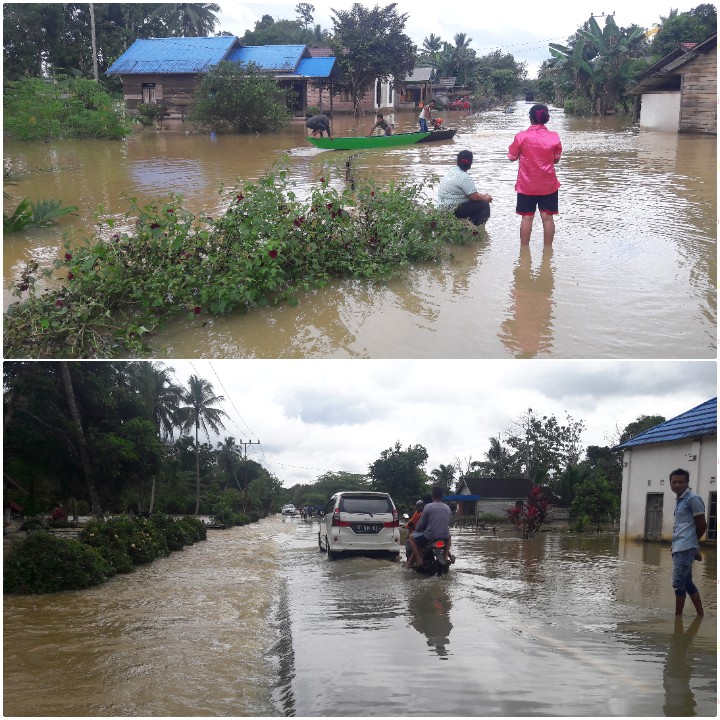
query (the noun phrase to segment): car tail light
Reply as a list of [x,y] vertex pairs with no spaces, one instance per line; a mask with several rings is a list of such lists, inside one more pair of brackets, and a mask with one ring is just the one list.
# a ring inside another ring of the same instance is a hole
[[351,523],[347,521],[342,521],[339,516],[339,509],[336,508],[333,514],[331,525],[335,527],[350,527]]
[[393,517],[392,521],[386,522],[382,526],[390,528],[399,527],[399,517],[397,509],[393,507],[392,513]]

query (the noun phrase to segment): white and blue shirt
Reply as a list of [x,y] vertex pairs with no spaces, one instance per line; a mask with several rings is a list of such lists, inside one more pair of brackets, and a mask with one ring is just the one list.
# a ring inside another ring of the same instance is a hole
[[705,515],[705,507],[702,499],[688,488],[684,493],[677,498],[674,513],[674,520],[672,544],[672,552],[679,552],[692,549],[699,549],[699,543],[696,530],[695,515]]

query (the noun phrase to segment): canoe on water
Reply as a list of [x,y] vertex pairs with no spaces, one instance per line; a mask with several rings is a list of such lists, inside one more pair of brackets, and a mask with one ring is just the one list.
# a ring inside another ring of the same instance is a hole
[[393,147],[445,140],[451,139],[456,134],[456,129],[424,132],[398,133],[389,136],[379,135],[353,137],[319,138],[307,137],[308,142],[320,149],[348,150]]

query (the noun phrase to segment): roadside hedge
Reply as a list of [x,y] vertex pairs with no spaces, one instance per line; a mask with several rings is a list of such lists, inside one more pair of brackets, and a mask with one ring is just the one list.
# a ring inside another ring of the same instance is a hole
[[155,558],[167,556],[173,551],[207,538],[207,531],[202,521],[192,517],[175,520],[163,514],[155,514],[149,517],[120,515],[105,521],[94,519],[88,522],[76,539],[59,537],[46,530],[31,531],[26,538],[16,543],[10,550],[4,562],[4,592],[11,594],[35,594],[81,589],[103,583],[117,573],[129,572],[137,565],[152,562]]

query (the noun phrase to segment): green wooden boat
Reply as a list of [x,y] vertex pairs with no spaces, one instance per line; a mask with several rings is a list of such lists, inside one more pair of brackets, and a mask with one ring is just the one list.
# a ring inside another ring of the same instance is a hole
[[455,135],[456,129],[425,132],[397,133],[389,136],[383,135],[377,135],[353,137],[319,138],[307,137],[308,142],[320,149],[349,150],[379,148],[402,146],[436,141],[449,140]]

